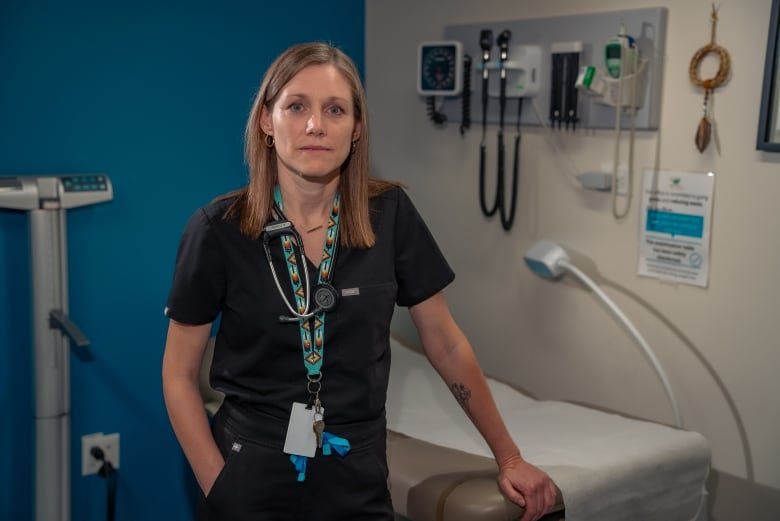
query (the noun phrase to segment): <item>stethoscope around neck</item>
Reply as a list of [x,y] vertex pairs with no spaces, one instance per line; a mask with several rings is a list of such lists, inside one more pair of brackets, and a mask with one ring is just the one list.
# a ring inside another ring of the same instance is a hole
[[[278,206],[274,204],[274,212],[280,218],[269,223],[264,227],[262,235],[262,244],[272,276],[279,294],[291,315],[289,316],[279,315],[279,321],[283,323],[299,323],[310,319],[319,313],[332,311],[338,306],[338,292],[333,286],[326,282],[320,282],[314,287],[313,296],[315,307],[310,311],[312,295],[308,266],[306,266],[306,256],[302,238],[291,222],[286,218]],[[303,265],[305,294],[305,304],[303,312],[298,312],[287,297],[281,285],[273,263],[269,247],[271,240],[285,235],[291,235],[298,246],[301,261]],[[335,250],[332,260],[331,273],[335,262]]]

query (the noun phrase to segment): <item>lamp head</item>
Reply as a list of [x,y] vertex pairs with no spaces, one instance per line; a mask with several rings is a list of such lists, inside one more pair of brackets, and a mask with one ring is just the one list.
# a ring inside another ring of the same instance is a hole
[[481,31],[480,36],[480,46],[483,51],[489,52],[493,44],[493,34],[491,30],[487,29]]
[[503,30],[499,35],[496,40],[496,44],[503,52],[507,51],[509,45],[509,41],[511,37],[511,31],[507,30]]
[[565,250],[558,244],[548,240],[541,240],[534,245],[524,256],[524,260],[531,271],[544,278],[554,279],[559,277],[565,272],[565,265],[570,260]]

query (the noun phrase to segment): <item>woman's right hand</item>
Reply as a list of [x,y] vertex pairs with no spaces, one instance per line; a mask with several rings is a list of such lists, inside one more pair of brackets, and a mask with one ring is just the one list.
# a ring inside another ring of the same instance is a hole
[[199,484],[203,493],[205,497],[208,497],[219,475],[224,467],[224,460],[221,466],[217,467],[216,470],[210,469],[204,473],[203,477],[198,479]]
[[163,390],[166,406],[173,429],[202,491],[208,495],[225,463],[212,434],[199,388],[199,381],[202,362],[211,330],[211,324],[189,325],[170,320],[163,359]]

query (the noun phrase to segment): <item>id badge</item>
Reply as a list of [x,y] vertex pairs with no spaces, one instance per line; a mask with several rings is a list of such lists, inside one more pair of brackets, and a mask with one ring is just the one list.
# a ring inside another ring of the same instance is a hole
[[284,453],[309,457],[314,457],[317,449],[317,441],[313,426],[314,426],[314,407],[307,408],[307,404],[294,402],[292,406],[290,418],[283,451]]

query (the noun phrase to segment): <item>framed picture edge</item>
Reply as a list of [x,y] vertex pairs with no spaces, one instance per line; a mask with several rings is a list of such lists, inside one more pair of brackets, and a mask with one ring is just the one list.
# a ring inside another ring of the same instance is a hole
[[772,133],[780,134],[780,130],[773,130],[773,124],[780,127],[780,105],[778,107],[773,121],[773,109],[780,104],[780,81],[777,82],[780,51],[780,0],[772,0],[770,20],[768,35],[760,109],[758,134],[756,148],[763,151],[780,152],[780,137],[772,140]]

